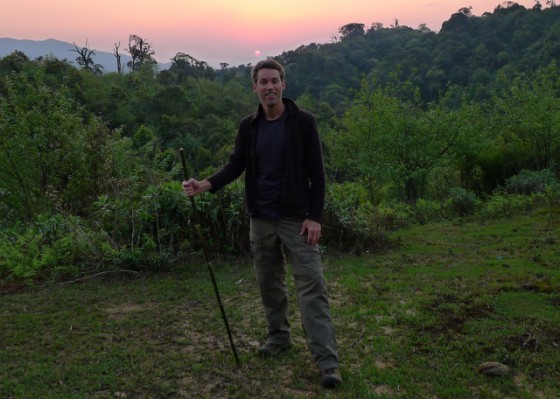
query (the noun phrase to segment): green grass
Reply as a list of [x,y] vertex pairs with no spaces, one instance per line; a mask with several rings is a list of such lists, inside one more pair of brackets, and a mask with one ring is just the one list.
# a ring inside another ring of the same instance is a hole
[[[448,398],[558,398],[560,390],[560,216],[542,211],[483,224],[464,221],[415,226],[393,233],[392,240],[400,245],[386,253],[357,256],[326,254],[324,261],[340,353],[343,386],[334,391],[324,391],[319,385],[318,373],[306,348],[291,282],[294,347],[278,359],[262,360],[253,355],[264,338],[265,327],[250,260],[215,264],[214,268],[241,362],[240,369],[235,365],[205,264],[197,262],[167,273],[89,279],[80,282],[22,289],[0,297],[0,398]],[[510,366],[510,375],[490,378],[478,372],[479,363],[496,360]]]

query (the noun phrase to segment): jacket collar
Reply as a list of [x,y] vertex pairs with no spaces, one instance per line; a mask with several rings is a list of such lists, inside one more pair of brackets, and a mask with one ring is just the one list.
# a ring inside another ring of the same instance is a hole
[[[299,112],[299,108],[294,101],[289,98],[283,96],[282,101],[283,101],[286,108],[286,112],[287,112],[289,117],[293,116]],[[251,124],[255,122],[259,119],[264,117],[264,111],[262,105],[263,104],[259,104],[256,112],[251,120]]]

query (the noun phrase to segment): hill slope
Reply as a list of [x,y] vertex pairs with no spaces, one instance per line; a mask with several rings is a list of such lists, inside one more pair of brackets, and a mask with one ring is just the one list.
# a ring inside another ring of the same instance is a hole
[[[30,59],[35,59],[39,57],[50,56],[62,60],[67,60],[73,65],[77,66],[76,60],[77,54],[72,50],[75,50],[74,44],[53,39],[49,39],[40,41],[28,40],[23,40],[8,38],[0,38],[0,58],[7,56],[17,50],[22,52],[27,55]],[[93,58],[94,62],[102,66],[104,72],[117,72],[117,67],[116,60],[113,53],[99,51],[95,51]],[[121,59],[122,64],[126,67],[127,62],[131,60],[130,55],[122,54]]]

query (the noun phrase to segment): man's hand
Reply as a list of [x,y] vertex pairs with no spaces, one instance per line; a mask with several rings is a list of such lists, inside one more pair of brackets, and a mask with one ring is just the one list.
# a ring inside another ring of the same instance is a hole
[[191,197],[203,192],[210,190],[212,187],[211,183],[206,179],[200,182],[192,178],[186,181],[183,181],[182,186],[183,191],[186,195]]
[[301,228],[300,235],[303,235],[307,230],[307,243],[310,245],[315,245],[318,243],[321,233],[321,225],[320,223],[310,219],[305,219],[302,224]]

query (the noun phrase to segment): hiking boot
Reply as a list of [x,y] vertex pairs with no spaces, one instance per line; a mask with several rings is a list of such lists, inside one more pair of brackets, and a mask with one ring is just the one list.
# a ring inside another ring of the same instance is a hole
[[337,368],[329,368],[331,369],[321,370],[321,383],[324,388],[335,388],[336,386],[341,384],[341,377],[339,372]]
[[268,342],[267,343],[258,349],[258,355],[263,358],[267,358],[276,356],[280,354],[282,352],[286,350],[291,346],[290,344],[284,345],[280,345]]

